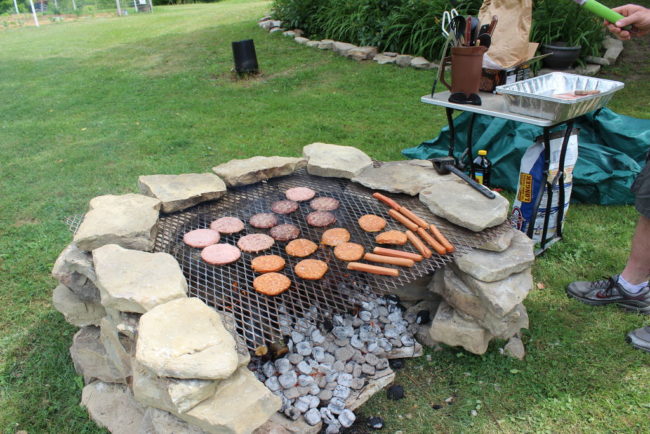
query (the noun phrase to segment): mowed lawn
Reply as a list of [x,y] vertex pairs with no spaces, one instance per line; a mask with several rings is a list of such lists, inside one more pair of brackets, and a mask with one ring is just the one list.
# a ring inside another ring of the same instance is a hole
[[[88,201],[97,195],[136,192],[138,175],[207,172],[217,163],[259,155],[299,156],[303,146],[316,141],[355,146],[379,160],[402,159],[400,150],[434,137],[445,122],[444,111],[420,104],[419,97],[429,92],[434,73],[351,61],[326,52],[301,46],[280,35],[271,35],[258,28],[255,21],[269,10],[270,2],[233,0],[207,5],[157,7],[153,13],[0,31],[0,431],[5,432],[102,432],[79,406],[83,381],[74,371],[68,350],[75,331],[50,304],[55,281],[49,274],[57,255],[72,239],[63,219],[86,212]],[[650,356],[634,350],[623,341],[626,331],[648,324],[648,318],[609,308],[593,309],[566,298],[563,287],[572,280],[597,278],[617,272],[624,264],[637,212],[631,207],[606,207],[575,204],[569,212],[564,240],[538,259],[534,269],[537,286],[526,301],[531,325],[523,337],[529,354],[524,362],[503,357],[499,350],[506,342],[494,342],[482,357],[449,346],[408,363],[395,380],[406,388],[406,399],[394,402],[379,393],[357,414],[360,418],[379,414],[386,419],[386,432],[650,432]],[[254,38],[262,77],[246,80],[234,80],[231,41]],[[609,107],[623,114],[648,117],[648,84],[633,83],[615,97]],[[443,401],[454,396],[451,406]]]

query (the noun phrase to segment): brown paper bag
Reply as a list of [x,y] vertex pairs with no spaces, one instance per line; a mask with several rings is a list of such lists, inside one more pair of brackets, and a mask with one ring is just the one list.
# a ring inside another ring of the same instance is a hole
[[479,12],[479,19],[482,24],[489,23],[495,14],[498,18],[498,23],[492,36],[491,45],[486,55],[493,62],[505,69],[526,61],[534,55],[538,44],[528,43],[532,20],[532,0],[484,0]]

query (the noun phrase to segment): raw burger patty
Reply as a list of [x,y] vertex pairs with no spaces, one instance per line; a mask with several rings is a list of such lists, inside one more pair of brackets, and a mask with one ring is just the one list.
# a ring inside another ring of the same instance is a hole
[[311,200],[310,205],[311,208],[318,211],[331,211],[335,210],[339,208],[340,203],[337,199],[329,197],[319,197]]
[[295,239],[300,235],[300,230],[297,226],[290,224],[282,224],[272,228],[269,232],[272,238],[278,241],[287,241]]
[[310,255],[316,251],[318,247],[315,243],[309,240],[305,239],[298,239],[291,241],[287,244],[286,249],[287,254],[298,257],[305,257]]
[[259,213],[250,217],[249,222],[252,226],[256,228],[265,229],[270,228],[277,225],[278,223],[277,217],[272,213]]
[[241,220],[235,217],[223,217],[213,221],[210,225],[210,229],[217,231],[222,234],[231,234],[239,232],[244,229],[245,225]]
[[350,234],[348,230],[344,228],[333,228],[325,231],[322,236],[321,241],[324,244],[330,246],[336,246],[342,243],[349,241],[350,237]]
[[332,224],[336,222],[336,218],[335,215],[328,211],[315,211],[307,215],[307,223],[312,226],[319,227],[324,227]]
[[341,260],[348,261],[356,261],[360,259],[364,255],[365,251],[364,247],[362,245],[355,243],[346,242],[339,245],[335,247],[334,252],[335,257]]
[[316,192],[310,188],[304,187],[296,187],[289,189],[285,192],[285,196],[290,200],[299,202],[302,201],[306,201],[311,199],[315,196]]
[[296,274],[301,278],[308,280],[316,280],[321,279],[328,269],[328,265],[324,261],[312,259],[306,259],[301,261],[297,264],[294,269]]
[[203,249],[201,253],[201,258],[207,263],[215,265],[225,265],[236,261],[240,258],[241,254],[240,250],[237,247],[227,244],[222,243],[211,245]]
[[388,230],[390,231],[383,232],[379,234],[375,237],[377,244],[385,244],[404,245],[407,241],[407,236],[403,232],[396,230]]
[[280,294],[288,289],[291,283],[289,278],[279,273],[272,272],[263,274],[254,279],[253,285],[255,290],[266,295],[272,296]]
[[376,215],[372,214],[367,214],[359,218],[358,222],[360,226],[364,231],[369,232],[377,232],[383,230],[387,224],[385,219]]
[[199,248],[203,248],[208,246],[219,242],[220,238],[220,233],[210,229],[196,229],[198,230],[193,230],[184,234],[183,239],[184,243],[192,247]]
[[271,206],[271,210],[275,213],[280,214],[289,214],[297,210],[299,205],[296,201],[288,200],[275,201]]
[[285,260],[281,257],[277,255],[265,255],[256,257],[251,261],[251,268],[255,271],[259,273],[263,273],[274,272],[278,271],[284,268],[285,264]]
[[242,251],[256,253],[270,248],[274,243],[273,238],[265,234],[250,234],[240,238],[237,243],[237,245]]

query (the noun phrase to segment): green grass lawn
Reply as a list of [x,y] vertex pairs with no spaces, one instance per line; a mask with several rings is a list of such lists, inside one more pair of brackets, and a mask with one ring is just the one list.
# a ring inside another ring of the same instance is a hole
[[[419,97],[429,91],[434,73],[352,61],[327,52],[303,47],[280,35],[271,35],[258,28],[255,21],[268,10],[269,1],[233,0],[207,5],[156,7],[155,13],[116,18],[99,18],[33,28],[0,30],[0,428],[1,432],[101,432],[78,405],[83,384],[73,369],[68,351],[74,330],[50,304],[55,281],[49,274],[56,256],[72,240],[63,218],[85,212],[89,200],[97,195],[136,192],[139,174],[203,172],[230,159],[264,155],[298,156],[303,146],[318,141],[358,147],[377,160],[401,160],[400,150],[434,137],[445,122],[444,111],[420,104]],[[563,240],[538,259],[533,272],[539,285],[526,300],[531,325],[524,338],[528,353],[524,362],[503,357],[498,350],[505,342],[494,342],[483,357],[452,347],[408,362],[396,379],[406,387],[406,399],[394,403],[378,393],[360,412],[361,417],[380,414],[386,419],[386,432],[650,432],[650,356],[632,349],[623,341],[627,330],[649,324],[647,318],[610,308],[593,309],[566,298],[563,287],[572,280],[598,278],[623,268],[637,212],[631,207],[571,206]],[[233,80],[231,41],[254,38],[263,76],[248,80]],[[621,113],[641,117],[650,117],[648,81],[638,80],[616,95],[609,107]],[[650,73],[647,62],[632,72],[647,78]],[[623,65],[608,72],[624,76],[629,72]],[[432,409],[454,395],[454,404]]]

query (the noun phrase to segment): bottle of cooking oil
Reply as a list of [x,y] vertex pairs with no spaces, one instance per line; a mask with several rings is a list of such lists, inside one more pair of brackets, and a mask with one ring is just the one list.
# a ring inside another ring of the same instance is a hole
[[474,179],[479,183],[489,188],[491,187],[491,167],[492,165],[490,161],[487,157],[487,150],[478,150],[478,156],[474,159],[473,164]]

